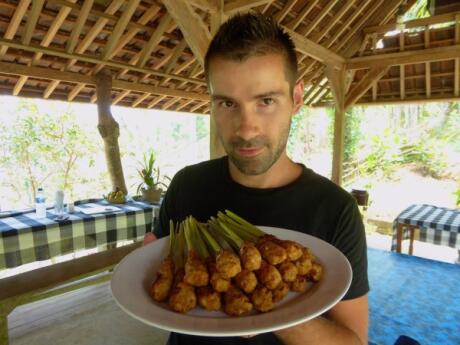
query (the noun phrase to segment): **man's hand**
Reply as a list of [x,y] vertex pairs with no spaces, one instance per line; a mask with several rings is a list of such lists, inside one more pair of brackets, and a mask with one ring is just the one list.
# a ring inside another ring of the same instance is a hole
[[154,236],[153,232],[148,232],[144,235],[143,244],[144,245],[146,245],[156,240],[157,239],[155,235]]

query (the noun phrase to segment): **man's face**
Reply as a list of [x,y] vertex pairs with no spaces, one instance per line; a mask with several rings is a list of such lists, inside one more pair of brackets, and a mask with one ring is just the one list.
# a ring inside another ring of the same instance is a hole
[[245,175],[259,175],[267,172],[285,151],[290,128],[291,118],[297,111],[301,105],[303,84],[297,84],[294,89],[294,100],[291,93],[285,70],[283,55],[273,53],[268,55],[251,57],[242,62],[229,60],[218,57],[211,60],[209,74],[209,84],[212,106],[212,114],[215,120],[218,135],[231,162]]

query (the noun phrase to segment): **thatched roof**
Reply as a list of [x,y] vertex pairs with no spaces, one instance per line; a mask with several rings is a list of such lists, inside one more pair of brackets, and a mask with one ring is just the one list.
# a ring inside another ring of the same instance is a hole
[[[450,99],[459,98],[460,12],[452,12],[405,24],[406,29],[418,27],[418,32],[405,32],[384,38],[385,33],[395,28],[397,14],[413,5],[415,0],[191,0],[83,0],[0,0],[0,93],[31,97],[87,102],[96,102],[95,74],[103,68],[110,68],[114,78],[112,88],[113,103],[128,106],[205,113],[210,112],[202,65],[204,53],[215,28],[231,13],[252,9],[272,15],[292,34],[297,45],[301,76],[306,84],[305,103],[311,105],[325,105],[333,100],[327,77],[328,71],[338,71],[345,67],[348,78],[346,104],[392,102],[427,99]],[[431,27],[433,23],[450,23],[438,28]],[[451,6],[448,11],[460,11],[457,7]]]

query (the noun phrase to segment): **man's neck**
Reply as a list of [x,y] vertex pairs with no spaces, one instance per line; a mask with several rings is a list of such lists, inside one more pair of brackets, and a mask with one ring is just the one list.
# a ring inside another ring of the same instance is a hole
[[279,158],[277,162],[264,173],[259,175],[247,175],[243,173],[232,163],[230,159],[228,160],[230,177],[236,182],[246,187],[264,189],[281,187],[289,184],[296,180],[301,175],[302,169],[301,165],[295,163],[284,154]]

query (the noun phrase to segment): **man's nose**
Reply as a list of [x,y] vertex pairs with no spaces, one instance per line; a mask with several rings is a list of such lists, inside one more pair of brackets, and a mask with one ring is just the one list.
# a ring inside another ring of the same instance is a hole
[[260,130],[258,122],[258,118],[256,112],[248,107],[240,107],[239,115],[237,118],[237,128],[236,135],[240,137],[245,140],[249,140],[253,138],[258,135]]

